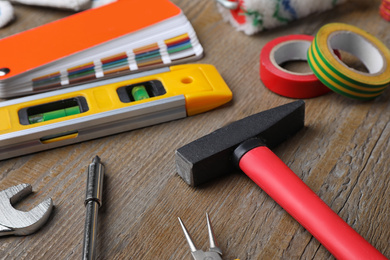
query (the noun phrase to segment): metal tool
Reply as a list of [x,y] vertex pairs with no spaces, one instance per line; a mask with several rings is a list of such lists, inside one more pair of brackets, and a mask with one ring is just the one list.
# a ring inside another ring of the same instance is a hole
[[30,184],[20,184],[11,187],[0,192],[0,236],[13,235],[28,235],[35,232],[45,224],[51,213],[53,207],[53,203],[51,197],[45,200],[31,210],[26,212],[15,209],[12,205],[24,197],[32,192],[32,188]]
[[305,228],[338,259],[387,259],[351,227],[328,206],[285,164],[269,149],[277,145],[304,127],[305,101],[295,101],[236,121],[176,150],[176,158],[178,173],[189,185],[195,186],[233,170],[234,166],[241,170],[292,216]]
[[215,237],[209,216],[206,212],[207,223],[209,238],[210,248],[208,252],[206,252],[197,249],[192,240],[192,239],[180,217],[178,218],[190,248],[192,256],[194,260],[222,260],[222,252],[217,243]]
[[239,6],[238,1],[221,0],[216,0],[217,2],[221,4],[224,8],[232,10],[236,10]]
[[83,254],[83,260],[95,259],[96,251],[96,239],[98,220],[98,210],[102,205],[103,177],[104,179],[104,166],[101,162],[100,158],[96,156],[91,163],[88,168],[88,174],[87,183],[85,204],[86,208],[86,214],[84,235]]

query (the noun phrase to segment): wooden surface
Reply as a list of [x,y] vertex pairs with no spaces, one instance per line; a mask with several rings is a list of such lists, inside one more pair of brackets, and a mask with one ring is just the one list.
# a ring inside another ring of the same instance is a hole
[[[93,157],[99,155],[107,168],[104,186],[104,204],[99,213],[98,244],[98,259],[190,259],[190,252],[176,217],[182,218],[199,248],[206,250],[208,246],[205,212],[210,214],[216,235],[225,259],[333,259],[325,248],[267,195],[242,173],[237,172],[197,188],[188,187],[175,172],[174,153],[176,149],[235,120],[292,101],[268,91],[259,80],[259,53],[267,42],[279,36],[291,34],[315,34],[322,25],[331,22],[344,22],[366,29],[390,47],[390,24],[378,15],[379,0],[350,2],[331,11],[300,20],[285,27],[261,33],[251,37],[238,32],[222,20],[213,0],[174,0],[191,21],[205,50],[205,57],[197,62],[215,64],[233,92],[234,100],[229,104],[210,112],[184,119],[65,147],[7,160],[0,162],[0,189],[21,183],[32,183],[34,193],[16,207],[25,211],[46,197],[53,197],[55,209],[46,225],[35,234],[24,237],[2,237],[0,245],[0,259],[80,259],[82,251],[85,210],[83,203],[85,194],[86,170]],[[275,149],[275,153],[312,189],[336,212],[367,240],[386,256],[390,258],[390,158],[390,89],[383,95],[369,102],[354,101],[333,93],[306,101],[306,127],[295,136]],[[17,21],[0,30],[0,38],[71,14],[70,12],[22,6],[16,6]]]

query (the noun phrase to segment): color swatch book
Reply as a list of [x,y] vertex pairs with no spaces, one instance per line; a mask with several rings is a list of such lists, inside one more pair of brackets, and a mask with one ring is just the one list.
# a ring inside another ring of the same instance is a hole
[[0,59],[0,99],[32,94],[109,78],[189,61],[201,58],[203,54],[203,49],[191,24],[181,10],[168,0],[120,0],[97,8],[88,10],[0,40],[0,49],[3,50]]

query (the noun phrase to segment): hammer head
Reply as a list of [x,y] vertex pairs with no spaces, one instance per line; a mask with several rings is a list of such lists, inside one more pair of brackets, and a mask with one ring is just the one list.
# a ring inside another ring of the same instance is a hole
[[255,114],[234,122],[180,148],[176,152],[176,165],[178,173],[188,185],[196,186],[235,170],[233,162],[233,153],[236,147],[246,140],[253,138],[260,138],[264,144],[271,148],[276,146],[301,129],[304,125],[305,103],[302,101],[297,101]]

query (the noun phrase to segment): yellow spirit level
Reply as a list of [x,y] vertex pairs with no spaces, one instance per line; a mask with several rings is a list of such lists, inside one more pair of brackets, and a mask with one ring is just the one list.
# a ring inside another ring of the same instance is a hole
[[205,64],[187,64],[158,69],[102,81],[11,100],[0,102],[0,160],[34,152],[40,151],[130,130],[185,117],[208,111],[230,101],[232,97],[232,93],[214,66]]

